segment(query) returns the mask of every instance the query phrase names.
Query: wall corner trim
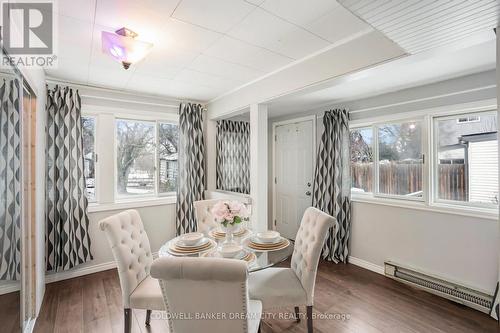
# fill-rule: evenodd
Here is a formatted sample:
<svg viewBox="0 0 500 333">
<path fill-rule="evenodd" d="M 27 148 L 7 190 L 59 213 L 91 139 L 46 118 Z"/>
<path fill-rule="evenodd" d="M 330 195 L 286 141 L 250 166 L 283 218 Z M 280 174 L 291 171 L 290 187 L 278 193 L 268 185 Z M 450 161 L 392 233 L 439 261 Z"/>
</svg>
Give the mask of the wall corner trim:
<svg viewBox="0 0 500 333">
<path fill-rule="evenodd" d="M 349 255 L 348 259 L 348 263 L 361 267 L 376 273 L 383 275 L 385 275 L 384 267 L 372 263 L 359 258 L 354 257 Z"/>
<path fill-rule="evenodd" d="M 78 267 L 74 269 L 67 271 L 55 273 L 49 273 L 45 275 L 46 284 L 74 278 L 95 273 L 116 268 L 117 266 L 115 261 L 110 261 L 112 262 L 107 262 L 88 266 L 84 267 Z M 152 253 L 154 259 L 158 258 L 158 252 Z"/>
</svg>

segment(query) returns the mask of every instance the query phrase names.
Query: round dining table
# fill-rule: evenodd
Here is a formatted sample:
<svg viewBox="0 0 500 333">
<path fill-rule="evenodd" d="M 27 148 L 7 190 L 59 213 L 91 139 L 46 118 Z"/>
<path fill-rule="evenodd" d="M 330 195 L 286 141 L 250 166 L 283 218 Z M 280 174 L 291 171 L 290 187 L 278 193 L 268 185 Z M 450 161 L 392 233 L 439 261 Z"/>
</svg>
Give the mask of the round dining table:
<svg viewBox="0 0 500 333">
<path fill-rule="evenodd" d="M 285 261 L 292 255 L 294 242 L 289 239 L 289 245 L 285 248 L 278 250 L 259 251 L 245 245 L 245 240 L 253 234 L 250 228 L 247 228 L 249 232 L 241 237 L 234 236 L 233 240 L 238 244 L 243 246 L 244 250 L 255 254 L 255 259 L 248 263 L 248 271 L 253 272 L 268 268 L 276 265 Z M 224 239 L 218 239 L 210 236 L 210 232 L 206 237 L 207 237 L 213 240 L 217 243 L 216 246 L 208 250 L 193 254 L 183 255 L 181 256 L 200 257 L 205 257 L 208 252 L 217 251 L 218 249 L 224 241 Z M 169 250 L 171 243 L 176 241 L 177 237 L 165 243 L 159 250 L 158 257 L 180 256 L 172 254 Z"/>
</svg>

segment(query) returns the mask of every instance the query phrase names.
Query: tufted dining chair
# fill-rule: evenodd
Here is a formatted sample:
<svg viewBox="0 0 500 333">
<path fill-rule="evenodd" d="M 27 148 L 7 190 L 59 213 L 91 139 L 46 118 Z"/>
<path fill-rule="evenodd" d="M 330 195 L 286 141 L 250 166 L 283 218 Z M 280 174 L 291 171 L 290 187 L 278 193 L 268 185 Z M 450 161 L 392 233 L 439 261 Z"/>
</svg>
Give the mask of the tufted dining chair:
<svg viewBox="0 0 500 333">
<path fill-rule="evenodd" d="M 262 310 L 262 303 L 257 300 L 250 300 L 248 296 L 247 281 L 247 266 L 245 262 L 240 260 L 215 258 L 179 257 L 163 257 L 155 260 L 151 268 L 151 275 L 159 280 L 163 295 L 166 308 L 169 314 L 169 325 L 170 333 L 192 333 L 196 332 L 211 333 L 229 332 L 234 333 L 257 333 L 259 329 Z"/>
<path fill-rule="evenodd" d="M 210 199 L 208 200 L 201 200 L 193 202 L 194 207 L 195 211 L 195 215 L 197 222 L 197 231 L 204 233 L 206 236 L 210 230 L 217 225 L 215 221 L 214 217 L 211 212 L 212 207 L 221 200 L 217 199 Z"/>
<path fill-rule="evenodd" d="M 100 229 L 105 232 L 107 238 L 117 265 L 122 293 L 122 300 L 124 308 L 124 323 L 125 333 L 131 332 L 132 309 L 146 309 L 146 325 L 149 326 L 150 322 L 151 310 L 158 310 L 163 311 L 165 309 L 160 288 L 157 280 L 153 279 L 150 275 L 150 268 L 153 262 L 153 258 L 148 237 L 144 229 L 142 221 L 139 214 L 136 210 L 127 210 L 104 219 L 99 222 Z"/>
<path fill-rule="evenodd" d="M 261 300 L 263 304 L 263 310 L 294 306 L 297 321 L 300 321 L 299 312 L 299 306 L 306 306 L 307 312 L 307 321 L 308 333 L 313 333 L 312 311 L 314 300 L 314 290 L 318 264 L 319 259 L 329 228 L 333 226 L 335 219 L 331 216 L 313 207 L 308 207 L 304 214 L 295 240 L 294 250 L 292 255 L 290 268 L 270 268 L 252 273 L 249 278 L 249 293 L 251 298 Z"/>
</svg>

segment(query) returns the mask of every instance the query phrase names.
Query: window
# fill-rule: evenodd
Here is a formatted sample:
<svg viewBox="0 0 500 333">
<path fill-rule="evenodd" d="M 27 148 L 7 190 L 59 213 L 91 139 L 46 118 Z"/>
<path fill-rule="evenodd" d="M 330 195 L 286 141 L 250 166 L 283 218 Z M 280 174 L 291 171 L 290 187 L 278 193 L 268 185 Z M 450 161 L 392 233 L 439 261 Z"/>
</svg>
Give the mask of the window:
<svg viewBox="0 0 500 333">
<path fill-rule="evenodd" d="M 364 192 L 373 192 L 373 131 L 371 127 L 363 128 L 352 129 L 350 132 L 350 147 L 351 169 L 351 187 L 353 192 L 361 193 Z"/>
<path fill-rule="evenodd" d="M 419 122 L 404 122 L 400 123 L 384 124 L 377 126 L 378 144 L 378 193 L 393 196 L 405 196 L 408 198 L 423 198 L 422 183 L 423 170 L 422 139 L 422 124 Z"/>
<path fill-rule="evenodd" d="M 435 156 L 436 160 L 434 173 L 435 183 L 435 195 L 438 200 L 452 202 L 466 202 L 471 205 L 482 206 L 486 205 L 493 206 L 498 205 L 498 161 L 497 118 L 496 113 L 477 113 L 464 115 L 434 118 L 435 142 Z"/>
<path fill-rule="evenodd" d="M 96 162 L 95 143 L 96 123 L 96 119 L 93 117 L 89 117 L 85 116 L 87 117 L 82 117 L 82 137 L 83 145 L 84 167 L 84 175 L 86 187 L 86 193 L 88 201 L 92 202 L 96 201 Z"/>
<path fill-rule="evenodd" d="M 158 192 L 161 194 L 175 192 L 177 188 L 178 165 L 177 161 L 178 157 L 178 127 L 176 124 L 166 123 L 160 123 L 158 125 L 158 150 L 159 172 L 158 181 L 159 179 Z"/>
<path fill-rule="evenodd" d="M 116 190 L 119 197 L 130 196 L 141 196 L 154 195 L 155 191 L 155 156 L 156 152 L 155 145 L 156 137 L 155 133 L 156 123 L 143 121 L 119 119 L 116 122 L 116 156 L 117 160 L 116 167 Z"/>
</svg>

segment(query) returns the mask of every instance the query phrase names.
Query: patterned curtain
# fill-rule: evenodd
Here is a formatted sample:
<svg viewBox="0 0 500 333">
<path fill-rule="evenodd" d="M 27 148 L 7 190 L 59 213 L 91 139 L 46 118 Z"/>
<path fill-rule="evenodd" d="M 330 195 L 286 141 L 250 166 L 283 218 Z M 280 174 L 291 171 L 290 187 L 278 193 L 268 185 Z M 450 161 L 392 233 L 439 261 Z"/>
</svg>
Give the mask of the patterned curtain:
<svg viewBox="0 0 500 333">
<path fill-rule="evenodd" d="M 249 122 L 239 121 L 222 120 L 217 122 L 216 145 L 216 181 L 217 189 L 247 194 L 251 193 L 250 192 L 250 126 Z"/>
<path fill-rule="evenodd" d="M 60 271 L 67 270 L 93 259 L 90 247 L 91 243 L 88 232 L 89 224 L 87 213 L 88 202 L 85 193 L 85 183 L 83 169 L 84 159 L 82 145 L 81 102 L 78 91 L 65 87 L 66 88 L 56 86 L 53 90 L 47 90 L 46 110 L 47 114 L 47 174 L 46 197 L 46 271 Z"/>
<path fill-rule="evenodd" d="M 178 159 L 179 167 L 177 197 L 177 207 L 176 230 L 177 235 L 195 231 L 197 226 L 194 210 L 193 201 L 204 200 L 205 180 L 205 147 L 203 133 L 203 109 L 201 104 L 180 104 L 179 115 L 179 142 Z"/>
<path fill-rule="evenodd" d="M 312 205 L 336 218 L 335 226 L 330 229 L 324 246 L 322 255 L 324 259 L 335 262 L 346 262 L 348 255 L 348 244 L 350 233 L 351 216 L 350 215 L 350 170 L 349 147 L 349 126 L 348 128 L 349 116 L 347 110 L 336 110 L 326 111 L 323 118 L 324 131 L 323 131 L 317 156 L 313 190 L 313 200 Z"/>
<path fill-rule="evenodd" d="M 20 94 L 20 82 L 16 79 L 4 79 L 0 89 L 0 209 L 0 280 L 20 280 L 20 234 L 21 212 L 21 139 L 20 135 L 21 125 L 21 116 L 19 96 Z"/>
</svg>

